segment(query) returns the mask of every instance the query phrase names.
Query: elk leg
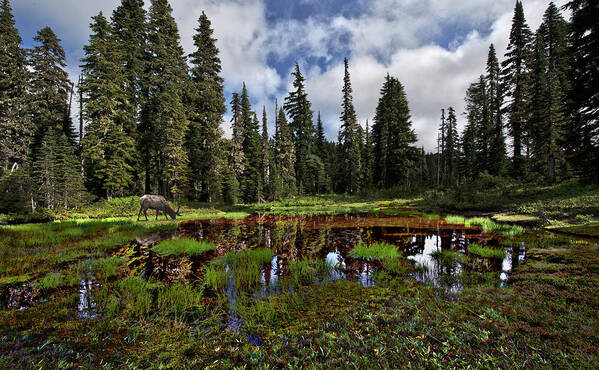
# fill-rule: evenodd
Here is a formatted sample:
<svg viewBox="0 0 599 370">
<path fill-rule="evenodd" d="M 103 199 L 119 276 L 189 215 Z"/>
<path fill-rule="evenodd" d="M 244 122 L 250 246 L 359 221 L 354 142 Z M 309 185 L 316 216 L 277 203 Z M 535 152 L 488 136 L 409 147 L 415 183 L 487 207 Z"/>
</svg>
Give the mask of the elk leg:
<svg viewBox="0 0 599 370">
<path fill-rule="evenodd" d="M 158 220 L 158 215 L 159 217 L 160 212 L 157 208 L 156 211 L 156 220 Z"/>
<path fill-rule="evenodd" d="M 139 221 L 139 218 L 142 212 L 143 207 L 144 206 L 140 207 L 140 212 L 139 210 L 137 221 Z"/>
<path fill-rule="evenodd" d="M 167 213 L 165 210 L 164 215 L 167 221 L 168 219 Z"/>
<path fill-rule="evenodd" d="M 147 209 L 144 209 L 144 214 L 146 221 L 148 221 L 147 214 Z"/>
</svg>

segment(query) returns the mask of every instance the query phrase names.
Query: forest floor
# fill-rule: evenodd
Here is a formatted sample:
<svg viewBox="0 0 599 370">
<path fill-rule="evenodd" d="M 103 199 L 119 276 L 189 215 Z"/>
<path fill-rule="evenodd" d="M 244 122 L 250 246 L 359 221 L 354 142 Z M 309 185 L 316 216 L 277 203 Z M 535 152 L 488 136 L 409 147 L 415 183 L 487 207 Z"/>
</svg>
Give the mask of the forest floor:
<svg viewBox="0 0 599 370">
<path fill-rule="evenodd" d="M 557 227 L 563 232 L 597 236 L 599 199 L 597 188 L 573 185 L 503 192 L 502 200 L 493 190 L 462 200 L 448 189 L 442 201 L 427 193 L 403 199 L 387 200 L 337 196 L 302 198 L 265 204 L 209 207 L 198 203 L 182 207 L 183 217 L 177 221 L 153 220 L 137 222 L 137 198 L 125 198 L 96 205 L 78 214 L 62 214 L 68 221 L 0 227 L 0 367 L 54 368 L 59 367 L 234 367 L 393 367 L 411 365 L 429 367 L 514 367 L 599 368 L 599 293 L 599 244 L 597 239 L 548 232 L 541 227 Z M 176 266 L 199 260 L 201 273 L 192 280 L 148 278 L 136 263 L 140 236 L 173 232 L 183 221 L 205 219 L 245 220 L 252 214 L 275 214 L 279 224 L 288 215 L 327 214 L 353 215 L 365 212 L 434 221 L 440 216 L 431 212 L 476 215 L 484 213 L 500 221 L 521 222 L 525 216 L 535 221 L 509 237 L 509 245 L 526 245 L 526 261 L 512 270 L 507 285 L 488 284 L 478 278 L 449 299 L 433 285 L 421 283 L 412 277 L 417 266 L 400 256 L 395 267 L 377 264 L 373 287 L 342 279 L 318 284 L 299 285 L 289 292 L 255 300 L 253 295 L 239 296 L 234 308 L 227 294 L 219 293 L 209 276 L 217 252 L 206 251 L 197 260 L 174 257 L 159 260 Z M 231 330 L 231 309 L 243 320 L 239 327 Z M 484 197 L 495 203 L 490 207 L 479 207 Z M 471 255 L 451 252 L 472 263 Z"/>
</svg>

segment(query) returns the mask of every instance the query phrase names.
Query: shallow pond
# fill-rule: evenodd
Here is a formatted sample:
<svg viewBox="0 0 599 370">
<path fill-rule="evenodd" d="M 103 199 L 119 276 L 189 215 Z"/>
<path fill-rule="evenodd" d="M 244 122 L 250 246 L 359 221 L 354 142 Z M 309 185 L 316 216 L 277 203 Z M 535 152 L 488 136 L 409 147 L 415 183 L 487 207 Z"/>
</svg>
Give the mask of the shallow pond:
<svg viewBox="0 0 599 370">
<path fill-rule="evenodd" d="M 312 283 L 318 284 L 327 281 L 341 279 L 353 280 L 364 286 L 376 285 L 375 271 L 381 270 L 381 261 L 352 258 L 349 252 L 359 243 L 385 242 L 397 246 L 405 258 L 411 261 L 415 269 L 408 276 L 438 288 L 438 293 L 451 297 L 470 284 L 488 284 L 501 287 L 508 278 L 510 271 L 525 259 L 525 245 L 506 246 L 501 242 L 509 237 L 503 235 L 483 233 L 481 227 L 452 224 L 439 217 L 369 214 L 334 216 L 299 216 L 253 215 L 240 220 L 220 219 L 200 220 L 181 223 L 176 231 L 168 233 L 164 232 L 138 238 L 138 243 L 131 252 L 132 267 L 138 269 L 140 274 L 160 280 L 186 282 L 200 279 L 205 265 L 230 252 L 266 247 L 274 252 L 270 263 L 264 263 L 260 269 L 260 285 L 254 290 L 255 296 L 264 297 L 281 292 L 280 283 L 290 276 L 290 261 L 312 260 L 324 262 L 330 268 L 319 276 L 314 276 Z M 162 240 L 183 236 L 213 242 L 217 248 L 195 257 L 161 257 L 152 252 L 151 246 Z M 504 259 L 485 258 L 469 253 L 468 248 L 472 243 L 506 250 Z M 229 296 L 243 284 L 228 276 L 225 290 Z"/>
</svg>

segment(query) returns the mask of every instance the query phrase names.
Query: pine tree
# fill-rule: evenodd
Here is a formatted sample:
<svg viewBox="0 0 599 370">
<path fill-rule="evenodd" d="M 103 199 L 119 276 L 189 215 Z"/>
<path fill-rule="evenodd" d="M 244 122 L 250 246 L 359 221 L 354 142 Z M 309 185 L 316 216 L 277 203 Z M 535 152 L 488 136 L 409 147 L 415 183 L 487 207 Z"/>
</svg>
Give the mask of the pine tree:
<svg viewBox="0 0 599 370">
<path fill-rule="evenodd" d="M 183 95 L 188 89 L 188 74 L 176 22 L 172 16 L 172 9 L 167 0 L 152 0 L 148 20 L 147 61 L 146 59 L 143 87 L 147 96 L 142 112 L 141 134 L 142 138 L 140 151 L 144 160 L 146 175 L 146 190 L 147 194 L 156 188 L 161 195 L 178 197 L 183 194 L 187 181 L 188 158 L 184 146 L 187 124 Z"/>
<path fill-rule="evenodd" d="M 35 159 L 43 137 L 49 128 L 57 128 L 65 134 L 71 145 L 75 144 L 76 134 L 71 120 L 68 103 L 72 85 L 65 70 L 66 64 L 66 56 L 58 38 L 48 26 L 39 31 L 33 40 L 39 44 L 34 47 L 30 54 L 30 64 L 33 69 L 32 74 L 32 115 L 36 128 L 32 152 Z"/>
<path fill-rule="evenodd" d="M 219 143 L 222 134 L 220 128 L 223 115 L 226 111 L 223 90 L 223 79 L 218 75 L 221 71 L 221 64 L 218 55 L 219 51 L 215 44 L 216 40 L 212 36 L 211 23 L 203 12 L 199 19 L 199 27 L 194 38 L 194 43 L 196 50 L 191 56 L 192 69 L 191 70 L 192 80 L 189 97 L 189 129 L 186 142 L 191 166 L 191 178 L 194 189 L 199 193 L 198 199 L 208 201 L 218 200 L 221 194 L 222 170 L 220 163 Z"/>
<path fill-rule="evenodd" d="M 296 163 L 295 148 L 293 143 L 291 131 L 286 118 L 283 108 L 279 109 L 277 121 L 279 134 L 275 145 L 276 151 L 276 162 L 280 175 L 283 186 L 283 196 L 286 197 L 296 195 L 296 188 L 295 165 Z"/>
<path fill-rule="evenodd" d="M 250 102 L 245 83 L 243 85 L 241 99 L 241 119 L 243 126 L 243 137 L 244 169 L 242 178 L 240 182 L 241 190 L 241 196 L 244 202 L 248 203 L 253 202 L 258 202 L 262 197 L 262 166 L 261 139 L 259 131 L 259 122 L 256 115 L 251 109 Z"/>
<path fill-rule="evenodd" d="M 63 132 L 60 127 L 49 127 L 41 141 L 39 154 L 36 160 L 33 164 L 33 178 L 35 179 L 34 198 L 37 205 L 52 209 L 63 207 L 67 209 L 81 204 L 84 193 L 84 189 L 78 161 L 76 157 L 72 146 Z"/>
<path fill-rule="evenodd" d="M 506 154 L 505 139 L 503 131 L 503 117 L 502 113 L 503 99 L 503 94 L 501 84 L 501 71 L 493 43 L 491 44 L 489 50 L 486 70 L 487 74 L 485 77 L 487 85 L 487 92 L 489 115 L 489 141 L 488 172 L 493 175 L 500 175 L 504 170 Z"/>
<path fill-rule="evenodd" d="M 578 172 L 586 179 L 595 183 L 599 182 L 599 132 L 599 79 L 599 22 L 599 2 L 592 0 L 572 0 L 566 5 L 572 12 L 570 37 L 571 41 L 571 53 L 574 57 L 571 73 L 572 85 L 569 96 L 571 102 L 569 110 L 572 118 L 569 124 L 568 151 Z"/>
<path fill-rule="evenodd" d="M 243 148 L 244 128 L 241 116 L 241 101 L 237 93 L 233 93 L 231 102 L 232 118 L 231 120 L 232 124 L 232 146 L 231 150 L 232 160 L 232 164 L 234 172 L 239 182 L 242 178 L 245 167 L 245 162 Z"/>
<path fill-rule="evenodd" d="M 142 100 L 148 96 L 141 84 L 148 79 L 144 78 L 146 56 L 145 52 L 147 39 L 146 16 L 143 0 L 121 0 L 121 4 L 113 12 L 111 22 L 114 38 L 115 46 L 119 49 L 117 62 L 123 67 L 124 88 L 127 93 L 127 107 L 129 111 L 127 115 L 134 118 L 123 126 L 125 132 L 134 142 L 139 143 L 141 138 L 139 130 L 141 123 L 140 113 L 144 105 Z M 140 192 L 143 188 L 142 180 L 143 164 L 138 146 L 129 154 L 132 158 L 132 173 L 134 185 L 131 191 Z"/>
<path fill-rule="evenodd" d="M 298 190 L 301 193 L 315 193 L 316 189 L 314 187 L 315 179 L 308 177 L 309 173 L 308 169 L 309 163 L 309 159 L 313 153 L 314 135 L 314 128 L 312 120 L 312 115 L 311 104 L 308 100 L 304 85 L 305 80 L 300 71 L 298 64 L 296 62 L 296 69 L 292 74 L 295 78 L 293 85 L 296 91 L 291 91 L 285 99 L 284 108 L 291 119 L 290 126 L 296 155 L 295 168 Z"/>
<path fill-rule="evenodd" d="M 486 85 L 482 77 L 478 81 L 471 84 L 466 93 L 466 113 L 467 123 L 462 136 L 462 151 L 463 155 L 462 164 L 462 174 L 468 178 L 474 178 L 480 173 L 485 171 L 487 162 L 486 158 L 487 152 L 485 147 L 481 147 L 481 136 L 480 131 L 484 129 L 487 118 L 487 111 L 486 107 L 487 103 Z"/>
<path fill-rule="evenodd" d="M 547 135 L 545 140 L 546 176 L 548 182 L 552 183 L 556 181 L 556 167 L 563 168 L 564 157 L 561 145 L 564 139 L 564 131 L 568 124 L 566 98 L 570 89 L 570 82 L 568 78 L 569 70 L 569 56 L 567 52 L 568 39 L 567 35 L 568 25 L 553 2 L 551 2 L 544 15 L 543 22 L 539 30 L 544 42 L 547 61 L 547 100 L 548 104 L 546 130 Z"/>
<path fill-rule="evenodd" d="M 449 106 L 448 110 L 446 139 L 445 148 L 445 152 L 447 167 L 447 182 L 451 184 L 456 180 L 457 175 L 459 155 L 457 127 L 457 120 L 454 108 Z"/>
<path fill-rule="evenodd" d="M 364 131 L 364 136 L 363 145 L 361 151 L 361 168 L 362 172 L 361 176 L 363 183 L 363 187 L 371 187 L 373 179 L 373 173 L 372 173 L 374 161 L 373 152 L 372 137 L 369 126 L 368 119 L 366 122 L 366 127 Z"/>
<path fill-rule="evenodd" d="M 85 56 L 82 60 L 82 77 L 79 88 L 83 95 L 85 104 L 83 113 L 88 123 L 82 145 L 83 150 L 82 154 L 90 187 L 98 187 L 109 199 L 114 195 L 124 195 L 124 189 L 132 182 L 133 160 L 132 154 L 135 150 L 135 143 L 125 130 L 134 120 L 126 87 L 124 69 L 122 65 L 118 62 L 121 51 L 117 49 L 110 25 L 101 12 L 98 16 L 93 17 L 90 27 L 93 33 L 90 37 L 89 45 L 84 46 Z"/>
<path fill-rule="evenodd" d="M 262 144 L 261 142 L 262 161 L 261 165 L 262 175 L 261 182 L 263 186 L 263 194 L 264 198 L 269 200 L 273 198 L 273 193 L 270 175 L 271 169 L 270 165 L 271 159 L 271 152 L 268 131 L 266 109 L 263 105 L 262 122 Z"/>
<path fill-rule="evenodd" d="M 325 161 L 326 155 L 326 139 L 322 122 L 321 117 L 320 111 L 319 110 L 317 118 L 316 136 L 315 138 L 316 152 L 323 161 Z"/>
<path fill-rule="evenodd" d="M 512 175 L 518 178 L 524 176 L 524 164 L 523 147 L 526 143 L 525 138 L 529 117 L 529 107 L 530 103 L 529 90 L 529 71 L 532 34 L 525 20 L 522 3 L 518 0 L 515 6 L 510 35 L 510 41 L 505 55 L 506 59 L 502 62 L 503 72 L 502 78 L 505 92 L 508 99 L 506 110 L 509 116 L 508 127 L 513 143 L 513 164 Z"/>
<path fill-rule="evenodd" d="M 25 165 L 28 155 L 28 150 L 30 146 L 34 128 L 27 110 L 28 105 L 29 75 L 26 53 L 21 46 L 22 40 L 16 27 L 11 8 L 8 0 L 2 0 L 0 7 L 0 163 L 0 175 L 3 171 L 13 171 L 16 167 Z"/>
<path fill-rule="evenodd" d="M 361 164 L 360 151 L 360 141 L 358 135 L 358 127 L 356 115 L 353 103 L 352 90 L 348 67 L 347 57 L 344 61 L 345 70 L 344 77 L 344 83 L 342 91 L 343 96 L 342 105 L 343 110 L 340 117 L 341 123 L 339 138 L 339 142 L 341 149 L 341 156 L 343 163 L 341 167 L 342 171 L 340 174 L 341 184 L 341 191 L 349 193 L 354 193 L 358 191 L 360 187 Z"/>
<path fill-rule="evenodd" d="M 372 131 L 375 161 L 374 182 L 377 186 L 386 188 L 400 184 L 409 185 L 416 164 L 416 155 L 417 149 L 411 145 L 417 141 L 415 133 L 411 127 L 410 114 L 408 103 L 403 86 L 398 79 L 387 75 L 376 110 L 375 121 Z"/>
</svg>

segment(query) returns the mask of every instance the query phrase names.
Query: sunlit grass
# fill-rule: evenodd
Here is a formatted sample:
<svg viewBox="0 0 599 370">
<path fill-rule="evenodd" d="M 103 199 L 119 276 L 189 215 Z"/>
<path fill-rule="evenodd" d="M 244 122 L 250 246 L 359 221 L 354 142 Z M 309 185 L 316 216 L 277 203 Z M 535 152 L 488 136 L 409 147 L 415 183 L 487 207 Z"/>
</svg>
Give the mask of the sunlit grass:
<svg viewBox="0 0 599 370">
<path fill-rule="evenodd" d="M 397 258 L 401 256 L 401 255 L 396 246 L 383 242 L 377 242 L 368 245 L 364 243 L 361 243 L 355 246 L 353 250 L 350 252 L 350 256 L 354 258 L 373 259 Z"/>
<path fill-rule="evenodd" d="M 183 255 L 192 256 L 198 256 L 207 251 L 212 250 L 216 247 L 213 243 L 204 241 L 203 240 L 199 241 L 191 238 L 179 238 L 175 239 L 167 240 L 161 242 L 152 248 L 153 251 L 162 256 L 179 256 Z"/>
<path fill-rule="evenodd" d="M 485 258 L 492 258 L 503 259 L 505 255 L 505 250 L 501 249 L 486 247 L 476 243 L 472 243 L 468 248 L 468 252 Z"/>
</svg>

